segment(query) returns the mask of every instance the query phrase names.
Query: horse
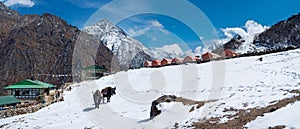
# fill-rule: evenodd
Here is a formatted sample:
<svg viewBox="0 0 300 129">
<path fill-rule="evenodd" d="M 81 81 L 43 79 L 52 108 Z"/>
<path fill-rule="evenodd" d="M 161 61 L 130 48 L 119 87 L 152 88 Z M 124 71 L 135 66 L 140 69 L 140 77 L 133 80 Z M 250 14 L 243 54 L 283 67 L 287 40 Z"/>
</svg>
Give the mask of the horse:
<svg viewBox="0 0 300 129">
<path fill-rule="evenodd" d="M 105 87 L 105 88 L 101 90 L 101 92 L 103 96 L 103 103 L 104 101 L 105 96 L 107 99 L 107 103 L 111 102 L 110 101 L 111 96 L 115 94 L 116 94 L 116 87 L 112 88 L 113 87 Z"/>
<path fill-rule="evenodd" d="M 95 93 L 91 92 L 93 93 L 93 97 L 95 106 L 95 108 L 98 108 L 99 110 L 99 106 L 101 102 L 101 100 L 104 99 L 103 96 L 99 90 L 96 90 Z M 104 101 L 105 100 L 103 100 L 103 101 Z"/>
</svg>

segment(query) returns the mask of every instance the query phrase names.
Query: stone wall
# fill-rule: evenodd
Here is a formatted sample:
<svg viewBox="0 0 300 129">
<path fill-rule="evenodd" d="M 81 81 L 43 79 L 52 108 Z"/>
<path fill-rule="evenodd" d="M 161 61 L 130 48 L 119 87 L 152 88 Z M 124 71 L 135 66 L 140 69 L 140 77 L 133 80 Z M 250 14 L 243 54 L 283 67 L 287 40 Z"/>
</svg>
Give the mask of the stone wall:
<svg viewBox="0 0 300 129">
<path fill-rule="evenodd" d="M 14 116 L 19 115 L 30 113 L 31 113 L 35 112 L 43 108 L 44 107 L 46 107 L 56 102 L 63 101 L 63 97 L 60 97 L 60 98 L 54 101 L 42 104 L 43 103 L 34 103 L 22 104 L 18 105 L 14 108 L 10 108 L 5 110 L 1 110 L 0 113 L 0 119 Z"/>
</svg>

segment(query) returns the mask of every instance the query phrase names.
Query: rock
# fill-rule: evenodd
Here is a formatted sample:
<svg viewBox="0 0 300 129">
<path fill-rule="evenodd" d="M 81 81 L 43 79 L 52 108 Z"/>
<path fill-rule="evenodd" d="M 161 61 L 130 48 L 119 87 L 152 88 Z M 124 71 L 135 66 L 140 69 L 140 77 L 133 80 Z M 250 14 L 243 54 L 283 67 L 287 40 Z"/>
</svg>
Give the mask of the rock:
<svg viewBox="0 0 300 129">
<path fill-rule="evenodd" d="M 161 113 L 161 112 L 162 111 L 157 109 L 157 105 L 164 102 L 169 102 L 167 103 L 175 101 L 177 97 L 174 95 L 164 95 L 152 102 L 150 114 L 150 119 L 154 119 L 153 118 Z"/>
</svg>

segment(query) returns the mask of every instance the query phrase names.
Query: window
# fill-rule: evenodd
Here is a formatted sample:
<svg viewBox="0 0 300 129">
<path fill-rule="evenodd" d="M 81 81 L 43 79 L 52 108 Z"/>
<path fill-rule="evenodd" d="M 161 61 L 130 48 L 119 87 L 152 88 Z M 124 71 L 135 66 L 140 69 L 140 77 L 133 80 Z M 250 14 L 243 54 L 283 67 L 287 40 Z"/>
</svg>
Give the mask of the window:
<svg viewBox="0 0 300 129">
<path fill-rule="evenodd" d="M 29 98 L 33 99 L 37 97 L 39 95 L 40 91 L 39 89 L 13 89 L 11 94 L 15 96 L 17 98 Z"/>
<path fill-rule="evenodd" d="M 15 96 L 15 91 L 14 88 L 11 92 L 11 95 Z"/>
<path fill-rule="evenodd" d="M 20 95 L 20 91 L 16 90 L 15 92 L 15 96 L 19 96 Z"/>
</svg>

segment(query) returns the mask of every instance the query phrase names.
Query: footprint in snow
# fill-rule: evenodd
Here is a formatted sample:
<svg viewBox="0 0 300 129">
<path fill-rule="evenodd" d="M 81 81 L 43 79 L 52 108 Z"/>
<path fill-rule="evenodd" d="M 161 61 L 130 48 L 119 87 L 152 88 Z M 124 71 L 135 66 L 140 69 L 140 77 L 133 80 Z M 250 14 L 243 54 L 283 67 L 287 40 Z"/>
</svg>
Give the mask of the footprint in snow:
<svg viewBox="0 0 300 129">
<path fill-rule="evenodd" d="M 230 94 L 229 98 L 233 97 L 235 94 L 236 93 L 231 93 L 233 94 Z"/>
</svg>

